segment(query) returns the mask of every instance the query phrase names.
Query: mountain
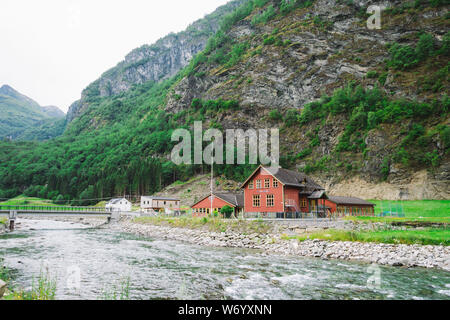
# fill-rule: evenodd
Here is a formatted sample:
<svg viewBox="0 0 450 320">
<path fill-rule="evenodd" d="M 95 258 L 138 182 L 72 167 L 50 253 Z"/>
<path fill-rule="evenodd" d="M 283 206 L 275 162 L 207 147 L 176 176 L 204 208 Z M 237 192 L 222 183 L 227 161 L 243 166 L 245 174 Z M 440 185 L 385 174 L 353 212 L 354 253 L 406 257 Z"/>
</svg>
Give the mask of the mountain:
<svg viewBox="0 0 450 320">
<path fill-rule="evenodd" d="M 0 137 L 8 137 L 12 139 L 17 139 L 23 132 L 32 128 L 35 128 L 43 124 L 43 122 L 53 121 L 56 119 L 64 118 L 65 114 L 56 107 L 42 107 L 36 102 L 30 98 L 20 93 L 8 85 L 3 85 L 0 89 Z"/>
<path fill-rule="evenodd" d="M 162 38 L 152 45 L 145 45 L 132 51 L 126 56 L 124 61 L 107 71 L 97 80 L 88 86 L 82 93 L 81 100 L 74 103 L 69 109 L 67 118 L 69 123 L 82 113 L 88 107 L 89 103 L 101 97 L 109 97 L 129 90 L 135 85 L 141 84 L 151 81 L 157 82 L 175 75 L 180 70 L 187 65 L 194 56 L 199 52 L 203 50 L 208 39 L 218 30 L 220 21 L 224 16 L 230 13 L 247 0 L 234 0 L 219 8 L 212 13 L 197 21 L 191 24 L 186 30 L 176 34 L 172 33 Z"/>
<path fill-rule="evenodd" d="M 450 48 L 448 1 L 389 1 L 389 8 L 383 11 L 382 28 L 374 31 L 367 28 L 367 7 L 378 3 L 370 0 L 350 1 L 328 0 L 303 1 L 248 0 L 244 2 L 230 14 L 223 16 L 216 32 L 193 59 L 173 77 L 169 75 L 134 84 L 116 94 L 99 90 L 85 91 L 82 99 L 74 104 L 71 121 L 63 135 L 50 141 L 31 145 L 0 141 L 0 198 L 23 193 L 51 198 L 63 196 L 78 201 L 124 194 L 150 194 L 178 180 L 187 180 L 195 175 L 207 172 L 207 165 L 176 166 L 169 159 L 174 144 L 171 140 L 172 131 L 179 128 L 192 129 L 194 121 L 203 121 L 204 129 L 211 127 L 221 129 L 280 128 L 281 163 L 284 167 L 298 170 L 313 176 L 332 193 L 382 199 L 448 199 L 450 195 L 450 172 L 449 79 L 448 75 Z M 242 182 L 254 169 L 254 165 L 216 165 L 214 173 Z M 111 88 L 121 88 L 122 78 L 114 78 Z"/>
<path fill-rule="evenodd" d="M 62 110 L 55 106 L 44 106 L 40 108 L 42 109 L 42 110 L 48 117 L 53 118 L 64 118 L 66 115 Z"/>
</svg>

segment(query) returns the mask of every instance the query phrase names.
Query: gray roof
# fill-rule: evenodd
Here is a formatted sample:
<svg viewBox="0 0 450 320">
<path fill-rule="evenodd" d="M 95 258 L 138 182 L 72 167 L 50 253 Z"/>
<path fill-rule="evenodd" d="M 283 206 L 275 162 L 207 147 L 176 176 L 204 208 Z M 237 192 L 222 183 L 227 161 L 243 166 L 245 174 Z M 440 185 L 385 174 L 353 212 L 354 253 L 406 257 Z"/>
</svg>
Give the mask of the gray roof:
<svg viewBox="0 0 450 320">
<path fill-rule="evenodd" d="M 324 190 L 324 188 L 318 184 L 313 180 L 309 177 L 303 173 L 297 172 L 298 171 L 289 170 L 281 168 L 276 169 L 269 167 L 262 167 L 269 172 L 284 185 L 289 186 L 299 187 L 303 187 L 309 190 Z"/>
<path fill-rule="evenodd" d="M 124 198 L 115 198 L 117 199 L 113 199 L 108 202 L 108 204 L 116 204 L 121 201 L 124 200 L 129 201 Z"/>
<path fill-rule="evenodd" d="M 156 200 L 174 201 L 180 201 L 180 199 L 175 198 L 161 197 L 145 196 L 141 197 L 144 198 Z"/>
<path fill-rule="evenodd" d="M 233 206 L 243 208 L 244 206 L 244 194 L 242 193 L 237 193 L 230 192 L 226 193 L 215 193 L 213 194 L 214 196 L 223 200 L 233 205 Z M 204 197 L 199 201 L 198 201 L 192 205 L 194 206 L 209 197 L 211 196 L 209 195 Z"/>
<path fill-rule="evenodd" d="M 216 193 L 215 196 L 237 207 L 244 207 L 244 194 L 242 193 Z"/>
<path fill-rule="evenodd" d="M 353 197 L 330 196 L 329 196 L 329 200 L 337 204 L 344 205 L 359 205 L 370 206 L 374 206 L 376 205 L 372 203 L 362 199 Z"/>
<path fill-rule="evenodd" d="M 328 199 L 328 197 L 325 192 L 324 190 L 320 190 L 322 191 L 317 191 L 313 192 L 310 196 L 307 197 L 310 199 Z"/>
</svg>

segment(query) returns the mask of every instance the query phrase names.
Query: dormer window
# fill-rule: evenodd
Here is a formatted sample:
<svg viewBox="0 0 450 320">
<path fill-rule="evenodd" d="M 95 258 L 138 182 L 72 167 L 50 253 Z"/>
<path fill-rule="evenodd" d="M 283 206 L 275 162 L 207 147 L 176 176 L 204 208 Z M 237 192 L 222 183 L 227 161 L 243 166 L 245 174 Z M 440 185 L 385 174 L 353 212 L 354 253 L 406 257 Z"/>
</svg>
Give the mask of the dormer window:
<svg viewBox="0 0 450 320">
<path fill-rule="evenodd" d="M 265 179 L 264 184 L 264 188 L 270 188 L 270 179 Z"/>
<path fill-rule="evenodd" d="M 273 182 L 273 188 L 278 188 L 278 180 L 274 179 Z"/>
<path fill-rule="evenodd" d="M 256 180 L 256 189 L 261 189 L 261 180 Z"/>
</svg>

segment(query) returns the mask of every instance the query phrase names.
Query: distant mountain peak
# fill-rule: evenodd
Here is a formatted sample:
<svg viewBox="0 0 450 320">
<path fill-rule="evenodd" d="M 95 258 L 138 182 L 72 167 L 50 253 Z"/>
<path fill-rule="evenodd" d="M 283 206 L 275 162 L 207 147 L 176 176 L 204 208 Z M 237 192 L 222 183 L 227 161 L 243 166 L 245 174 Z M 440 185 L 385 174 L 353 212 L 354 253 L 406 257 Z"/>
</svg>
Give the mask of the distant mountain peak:
<svg viewBox="0 0 450 320">
<path fill-rule="evenodd" d="M 0 94 L 10 95 L 11 94 L 15 94 L 19 92 L 10 86 L 6 84 L 1 87 L 0 88 Z"/>
<path fill-rule="evenodd" d="M 15 139 L 19 137 L 27 130 L 35 129 L 45 124 L 49 126 L 50 122 L 58 121 L 66 116 L 59 108 L 52 106 L 46 106 L 42 107 L 34 100 L 22 94 L 10 86 L 6 84 L 0 87 L 0 139 L 3 137 L 11 137 Z"/>
</svg>

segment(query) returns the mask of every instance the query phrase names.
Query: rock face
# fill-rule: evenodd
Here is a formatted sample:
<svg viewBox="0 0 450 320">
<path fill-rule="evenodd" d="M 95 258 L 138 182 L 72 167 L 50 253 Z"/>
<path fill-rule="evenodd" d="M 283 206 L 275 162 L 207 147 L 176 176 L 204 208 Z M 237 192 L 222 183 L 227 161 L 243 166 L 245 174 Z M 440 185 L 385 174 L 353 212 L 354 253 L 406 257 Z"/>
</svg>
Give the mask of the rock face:
<svg viewBox="0 0 450 320">
<path fill-rule="evenodd" d="M 439 39 L 447 32 L 440 22 L 446 10 L 429 8 L 417 13 L 414 18 L 383 15 L 383 29 L 370 31 L 365 24 L 367 17 L 357 13 L 373 4 L 381 4 L 375 1 L 359 1 L 353 5 L 341 1 L 317 0 L 312 7 L 281 18 L 277 18 L 265 24 L 252 24 L 252 17 L 242 20 L 230 30 L 229 37 L 236 43 L 247 43 L 250 50 L 233 66 L 214 64 L 200 64 L 195 74 L 184 78 L 174 87 L 174 94 L 170 95 L 165 110 L 170 113 L 178 113 L 189 109 L 193 99 L 212 100 L 239 100 L 240 109 L 223 113 L 212 119 L 226 129 L 240 128 L 245 130 L 252 128 L 283 127 L 282 121 L 271 121 L 269 115 L 274 109 L 284 115 L 290 110 L 301 111 L 306 103 L 316 101 L 324 95 L 331 95 L 335 89 L 344 87 L 353 80 L 368 88 L 380 85 L 378 79 L 366 76 L 370 70 L 381 70 L 390 56 L 386 44 L 396 42 L 414 45 L 413 36 L 420 28 Z M 356 195 L 364 198 L 404 199 L 446 199 L 450 197 L 448 154 L 440 151 L 445 160 L 438 166 L 428 171 L 419 168 L 411 169 L 386 161 L 396 152 L 405 134 L 404 129 L 396 124 L 383 124 L 377 129 L 369 131 L 364 140 L 366 147 L 365 154 L 351 157 L 339 165 L 351 163 L 359 178 L 352 184 L 352 175 L 341 169 L 331 172 L 317 174 L 316 178 L 338 194 Z M 320 159 L 327 156 L 334 158 L 333 153 L 349 120 L 339 116 L 325 123 L 314 122 L 300 128 L 285 128 L 281 140 L 283 154 L 290 152 L 294 155 L 309 147 L 311 140 L 307 136 L 320 127 L 317 136 L 320 145 L 312 151 L 311 159 Z M 390 70 L 386 73 L 387 81 L 382 89 L 394 99 L 412 98 L 418 101 L 428 100 L 432 97 L 440 99 L 443 92 L 429 95 L 420 95 L 412 82 L 400 75 Z M 385 179 L 382 166 L 388 166 L 389 176 L 384 186 L 386 193 L 374 186 Z M 286 45 L 264 45 L 264 40 L 273 35 L 277 37 Z M 426 126 L 448 125 L 449 117 L 443 121 L 438 119 L 431 120 Z M 391 1 L 385 5 L 394 9 L 406 1 Z M 433 145 L 439 150 L 440 141 L 434 141 Z M 306 163 L 299 162 L 297 168 L 304 168 Z M 402 125 L 411 127 L 411 119 Z"/>
<path fill-rule="evenodd" d="M 0 298 L 2 298 L 5 293 L 6 289 L 6 283 L 4 281 L 0 280 Z"/>
<path fill-rule="evenodd" d="M 145 45 L 132 51 L 126 56 L 124 61 L 120 62 L 117 66 L 104 73 L 101 78 L 90 85 L 83 91 L 81 99 L 70 106 L 67 117 L 69 123 L 82 113 L 85 109 L 89 107 L 89 99 L 96 97 L 108 97 L 129 90 L 133 85 L 140 84 L 150 81 L 159 81 L 165 79 L 174 75 L 189 63 L 194 56 L 204 49 L 209 38 L 218 30 L 220 21 L 225 15 L 231 12 L 238 6 L 248 0 L 235 0 L 219 8 L 211 14 L 206 16 L 190 25 L 187 30 L 176 34 L 170 34 L 151 45 Z"/>
<path fill-rule="evenodd" d="M 430 74 L 447 65 L 447 61 L 429 60 L 426 64 L 435 66 L 429 70 L 423 65 L 411 71 L 402 72 L 387 67 L 386 62 L 391 57 L 386 45 L 393 43 L 416 46 L 418 31 L 432 34 L 437 42 L 442 42 L 449 25 L 445 7 L 410 8 L 399 13 L 382 13 L 382 27 L 379 31 L 367 28 L 367 9 L 371 4 L 400 9 L 407 1 L 385 1 L 363 0 L 357 1 L 315 0 L 310 7 L 300 8 L 286 15 L 278 14 L 266 23 L 252 23 L 253 19 L 269 6 L 281 3 L 273 0 L 263 8 L 255 10 L 246 18 L 233 25 L 227 32 L 227 43 L 205 55 L 206 62 L 200 63 L 192 74 L 184 77 L 168 90 L 166 100 L 161 107 L 167 114 L 176 115 L 180 126 L 187 124 L 190 117 L 203 116 L 205 125 L 218 125 L 224 129 L 281 128 L 281 152 L 290 166 L 305 169 L 325 160 L 324 169 L 311 174 L 333 194 L 379 199 L 407 200 L 424 199 L 450 199 L 450 156 L 443 140 L 437 133 L 429 144 L 429 150 L 437 151 L 442 161 L 436 165 L 425 167 L 421 165 L 410 166 L 391 160 L 416 120 L 406 119 L 400 124 L 386 122 L 362 135 L 359 145 L 364 145 L 363 150 L 338 154 L 337 146 L 349 122 L 350 114 L 340 114 L 305 124 L 301 127 L 284 127 L 284 117 L 291 111 L 300 114 L 306 104 L 328 95 L 354 81 L 369 89 L 376 86 L 392 99 L 413 99 L 419 102 L 440 100 L 448 90 L 448 80 L 443 80 L 442 90 L 421 92 L 417 80 L 419 74 Z M 220 18 L 245 1 L 234 1 L 194 24 L 182 33 L 169 35 L 156 43 L 133 50 L 124 60 L 84 90 L 81 99 L 71 106 L 67 117 L 68 121 L 87 115 L 84 122 L 88 128 L 94 130 L 109 122 L 100 114 L 91 115 L 89 107 L 100 97 L 110 97 L 128 90 L 134 85 L 166 79 L 188 64 L 194 55 L 204 48 L 208 38 L 218 29 Z M 237 100 L 240 108 L 225 111 L 205 110 L 189 114 L 194 99 L 209 100 Z M 449 126 L 450 120 L 447 113 L 441 117 L 431 118 L 422 123 L 426 131 L 435 131 L 440 126 Z M 246 50 L 234 64 L 219 62 L 232 54 L 223 48 L 245 43 Z M 275 120 L 269 115 L 276 110 L 282 119 Z M 307 149 L 311 149 L 307 156 L 297 156 Z M 139 121 L 144 122 L 146 115 L 138 115 Z M 118 102 L 110 108 L 122 108 Z M 189 113 L 184 119 L 179 113 Z M 375 77 L 369 76 L 369 72 L 375 72 Z M 425 157 L 425 151 L 419 157 Z"/>
</svg>

